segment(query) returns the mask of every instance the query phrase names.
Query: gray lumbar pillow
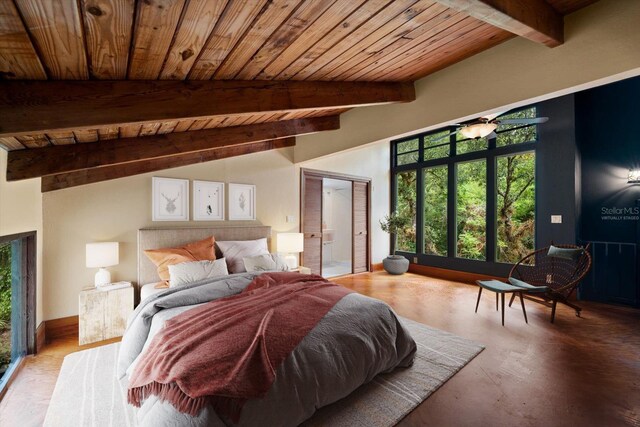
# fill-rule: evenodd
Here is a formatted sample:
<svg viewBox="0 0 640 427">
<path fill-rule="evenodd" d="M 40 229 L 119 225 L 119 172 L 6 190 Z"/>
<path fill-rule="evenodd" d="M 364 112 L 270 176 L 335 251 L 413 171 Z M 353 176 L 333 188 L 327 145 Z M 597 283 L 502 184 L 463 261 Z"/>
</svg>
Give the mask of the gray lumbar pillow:
<svg viewBox="0 0 640 427">
<path fill-rule="evenodd" d="M 550 257 L 554 257 L 559 258 L 575 261 L 577 261 L 584 252 L 584 248 L 575 248 L 577 249 L 569 248 L 561 248 L 550 245 L 547 255 Z"/>
<path fill-rule="evenodd" d="M 284 259 L 277 254 L 263 254 L 255 256 L 243 258 L 244 266 L 247 272 L 268 271 L 288 271 L 289 268 Z"/>
<path fill-rule="evenodd" d="M 224 257 L 216 260 L 207 260 L 181 263 L 169 266 L 170 281 L 169 286 L 174 287 L 183 285 L 205 279 L 221 276 L 228 275 L 227 265 Z"/>
</svg>

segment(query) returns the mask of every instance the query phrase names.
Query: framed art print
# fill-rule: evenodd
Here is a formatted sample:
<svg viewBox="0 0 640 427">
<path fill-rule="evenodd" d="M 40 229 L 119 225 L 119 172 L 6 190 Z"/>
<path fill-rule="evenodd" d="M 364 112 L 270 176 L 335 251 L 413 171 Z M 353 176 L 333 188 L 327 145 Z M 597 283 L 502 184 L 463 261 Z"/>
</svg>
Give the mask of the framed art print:
<svg viewBox="0 0 640 427">
<path fill-rule="evenodd" d="M 177 179 L 154 177 L 152 179 L 152 221 L 189 221 L 189 180 L 185 179 Z"/>
<path fill-rule="evenodd" d="M 237 184 L 229 183 L 229 220 L 256 220 L 256 208 L 255 204 L 256 196 L 256 185 Z"/>
<path fill-rule="evenodd" d="M 224 220 L 224 183 L 218 182 L 203 181 L 193 180 L 193 219 L 197 221 L 205 221 Z"/>
</svg>

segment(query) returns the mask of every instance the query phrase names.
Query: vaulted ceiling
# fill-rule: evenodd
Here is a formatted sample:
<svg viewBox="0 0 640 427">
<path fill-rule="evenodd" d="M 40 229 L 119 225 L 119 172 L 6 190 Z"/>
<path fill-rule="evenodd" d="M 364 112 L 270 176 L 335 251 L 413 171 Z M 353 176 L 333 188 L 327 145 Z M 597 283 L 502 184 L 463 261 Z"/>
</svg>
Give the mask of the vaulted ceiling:
<svg viewBox="0 0 640 427">
<path fill-rule="evenodd" d="M 0 146 L 10 151 L 8 179 L 43 176 L 44 191 L 101 180 L 76 179 L 90 169 L 103 168 L 98 176 L 108 179 L 128 174 L 105 173 L 119 164 L 128 164 L 129 175 L 184 164 L 177 156 L 190 154 L 191 163 L 252 152 L 240 144 L 253 144 L 255 151 L 293 145 L 295 134 L 339 128 L 339 120 L 331 118 L 357 106 L 414 100 L 411 82 L 518 35 L 551 47 L 563 43 L 563 16 L 589 4 L 595 0 L 141 0 L 8 0 L 0 2 L 0 80 L 0 136 Z M 129 160 L 114 164 L 112 153 L 103 154 L 102 161 L 75 162 L 75 167 L 52 167 L 60 156 L 82 156 L 107 150 L 129 150 L 138 154 Z M 142 147 L 171 143 L 167 135 L 182 133 L 183 149 L 151 153 Z M 222 146 L 214 139 L 228 137 L 220 128 L 242 129 L 236 146 Z M 147 161 L 147 167 L 137 169 L 133 163 Z M 151 159 L 162 159 L 155 168 L 148 164 Z M 276 129 L 268 127 L 280 122 L 289 124 Z M 38 157 L 26 152 L 38 149 Z"/>
</svg>

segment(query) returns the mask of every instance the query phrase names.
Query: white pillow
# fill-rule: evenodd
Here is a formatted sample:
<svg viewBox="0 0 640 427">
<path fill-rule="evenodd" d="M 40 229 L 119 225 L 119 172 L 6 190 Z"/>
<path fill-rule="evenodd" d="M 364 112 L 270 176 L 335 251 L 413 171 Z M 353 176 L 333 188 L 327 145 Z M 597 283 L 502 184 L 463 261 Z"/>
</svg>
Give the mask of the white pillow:
<svg viewBox="0 0 640 427">
<path fill-rule="evenodd" d="M 218 241 L 216 242 L 223 255 L 227 261 L 228 268 L 230 273 L 240 273 L 246 271 L 243 260 L 246 258 L 269 253 L 267 246 L 267 241 L 266 237 L 261 239 L 242 241 Z"/>
<path fill-rule="evenodd" d="M 169 266 L 170 281 L 169 286 L 172 287 L 181 286 L 190 283 L 205 279 L 219 276 L 228 275 L 226 262 L 224 258 L 221 258 L 216 260 L 207 260 L 181 263 L 172 265 Z"/>
<path fill-rule="evenodd" d="M 243 261 L 246 271 L 250 272 L 263 271 L 288 271 L 289 267 L 282 257 L 277 254 L 264 254 L 251 257 L 245 257 Z"/>
</svg>

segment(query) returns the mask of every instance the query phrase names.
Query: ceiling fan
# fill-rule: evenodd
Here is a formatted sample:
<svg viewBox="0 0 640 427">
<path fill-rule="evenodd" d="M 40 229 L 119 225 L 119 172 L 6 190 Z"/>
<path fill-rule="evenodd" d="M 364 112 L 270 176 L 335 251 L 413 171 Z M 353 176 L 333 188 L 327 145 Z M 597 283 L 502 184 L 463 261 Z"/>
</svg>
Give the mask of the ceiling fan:
<svg viewBox="0 0 640 427">
<path fill-rule="evenodd" d="M 524 125 L 544 123 L 548 121 L 549 117 L 523 118 L 513 118 L 499 119 L 498 117 L 506 113 L 506 111 L 481 117 L 473 121 L 465 123 L 456 123 L 455 126 L 459 126 L 458 129 L 438 139 L 443 139 L 452 135 L 459 133 L 465 137 L 471 139 L 476 139 L 485 137 L 494 138 L 496 137 L 495 131 L 498 125 L 516 124 L 520 124 Z"/>
</svg>

